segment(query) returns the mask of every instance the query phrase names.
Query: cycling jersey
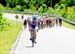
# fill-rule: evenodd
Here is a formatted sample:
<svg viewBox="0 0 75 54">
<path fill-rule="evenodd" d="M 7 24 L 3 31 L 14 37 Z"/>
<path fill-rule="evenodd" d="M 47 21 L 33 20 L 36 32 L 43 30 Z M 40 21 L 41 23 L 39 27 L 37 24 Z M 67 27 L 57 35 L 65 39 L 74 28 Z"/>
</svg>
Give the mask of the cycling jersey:
<svg viewBox="0 0 75 54">
<path fill-rule="evenodd" d="M 34 22 L 32 21 L 30 24 L 30 28 L 28 29 L 32 30 L 36 30 L 37 22 L 38 21 Z"/>
</svg>

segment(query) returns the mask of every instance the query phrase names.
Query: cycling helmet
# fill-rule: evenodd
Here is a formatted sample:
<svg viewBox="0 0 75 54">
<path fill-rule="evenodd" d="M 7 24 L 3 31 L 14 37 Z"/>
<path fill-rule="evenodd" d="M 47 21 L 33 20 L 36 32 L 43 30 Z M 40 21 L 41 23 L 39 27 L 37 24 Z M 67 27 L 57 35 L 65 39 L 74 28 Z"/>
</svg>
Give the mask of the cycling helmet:
<svg viewBox="0 0 75 54">
<path fill-rule="evenodd" d="M 38 16 L 37 15 L 33 15 L 32 17 L 33 19 L 37 19 Z"/>
</svg>

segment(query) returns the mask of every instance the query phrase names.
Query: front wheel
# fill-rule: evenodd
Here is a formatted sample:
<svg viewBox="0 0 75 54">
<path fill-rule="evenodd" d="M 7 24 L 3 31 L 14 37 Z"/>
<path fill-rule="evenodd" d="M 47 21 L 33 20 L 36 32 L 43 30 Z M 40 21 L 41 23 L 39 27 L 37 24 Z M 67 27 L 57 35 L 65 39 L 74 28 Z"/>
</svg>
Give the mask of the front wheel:
<svg viewBox="0 0 75 54">
<path fill-rule="evenodd" d="M 34 47 L 35 39 L 36 38 L 32 38 L 32 47 Z"/>
</svg>

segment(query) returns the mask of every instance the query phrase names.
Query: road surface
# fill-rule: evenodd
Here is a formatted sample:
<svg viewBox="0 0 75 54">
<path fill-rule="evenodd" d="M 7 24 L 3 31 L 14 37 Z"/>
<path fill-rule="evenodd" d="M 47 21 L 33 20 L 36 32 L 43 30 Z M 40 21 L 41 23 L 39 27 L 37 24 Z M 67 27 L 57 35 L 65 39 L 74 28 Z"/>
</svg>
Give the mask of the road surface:
<svg viewBox="0 0 75 54">
<path fill-rule="evenodd" d="M 42 30 L 39 30 L 38 34 L 37 32 L 37 41 L 36 39 L 37 45 L 36 43 L 34 48 L 31 47 L 31 41 L 29 40 L 30 36 L 30 34 L 28 30 L 29 29 L 24 29 L 21 34 L 18 42 L 16 47 L 14 47 L 16 48 L 11 50 L 11 54 L 75 54 L 75 30 L 73 30 L 63 27 L 59 28 L 61 27 L 57 28 L 55 27 L 53 28 L 46 28 Z"/>
</svg>

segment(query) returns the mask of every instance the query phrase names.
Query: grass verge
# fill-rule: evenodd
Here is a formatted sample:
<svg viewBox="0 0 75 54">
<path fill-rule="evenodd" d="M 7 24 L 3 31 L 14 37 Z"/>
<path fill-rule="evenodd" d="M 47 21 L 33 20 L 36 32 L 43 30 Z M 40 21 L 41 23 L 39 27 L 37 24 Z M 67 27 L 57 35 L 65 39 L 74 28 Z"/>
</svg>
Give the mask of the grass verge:
<svg viewBox="0 0 75 54">
<path fill-rule="evenodd" d="M 74 29 L 75 29 L 75 25 L 73 25 L 64 21 L 62 21 L 62 25 L 69 28 Z"/>
<path fill-rule="evenodd" d="M 7 30 L 0 31 L 0 54 L 9 54 L 10 49 L 12 48 L 13 44 L 15 41 L 22 27 L 21 28 L 21 23 L 16 21 L 8 20 L 10 24 L 10 25 Z"/>
</svg>

